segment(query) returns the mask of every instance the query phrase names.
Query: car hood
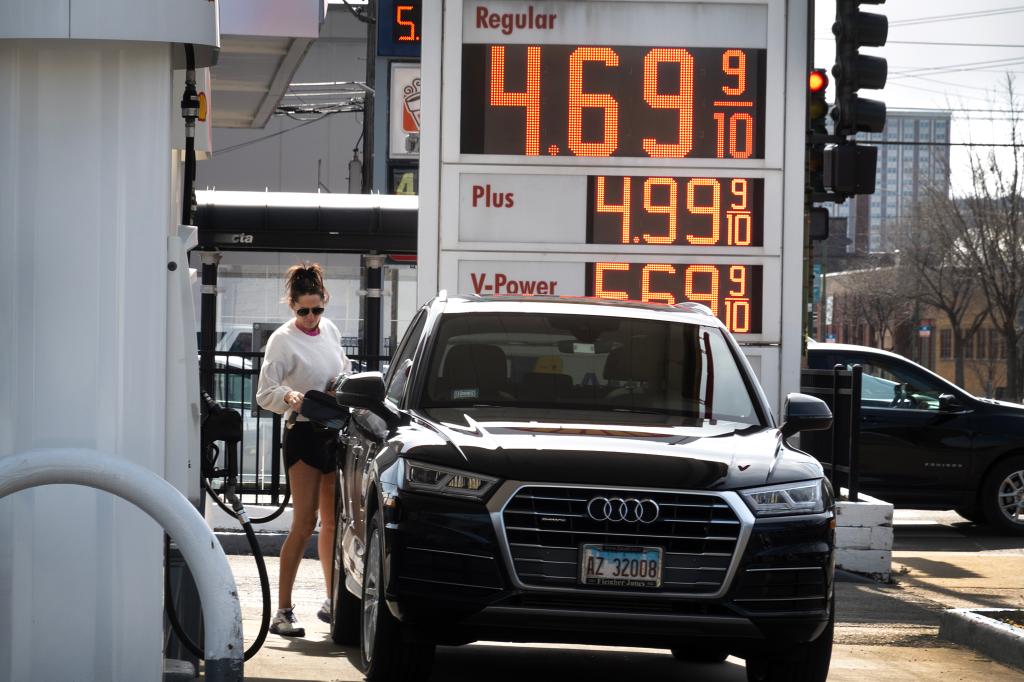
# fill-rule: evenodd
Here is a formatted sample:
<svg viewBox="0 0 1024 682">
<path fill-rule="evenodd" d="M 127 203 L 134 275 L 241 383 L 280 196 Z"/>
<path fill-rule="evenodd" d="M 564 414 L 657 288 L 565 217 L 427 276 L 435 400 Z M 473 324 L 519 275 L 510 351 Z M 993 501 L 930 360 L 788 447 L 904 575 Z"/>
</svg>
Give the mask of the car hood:
<svg viewBox="0 0 1024 682">
<path fill-rule="evenodd" d="M 447 445 L 440 448 L 436 438 L 406 440 L 403 456 L 510 480 L 636 487 L 702 489 L 730 489 L 821 477 L 821 467 L 812 457 L 785 447 L 777 429 L 726 421 L 706 422 L 700 420 L 672 425 L 638 424 L 635 418 L 612 422 L 608 420 L 581 420 L 577 415 L 551 414 L 542 419 L 509 417 L 508 411 L 445 409 L 422 410 L 416 414 L 417 422 Z"/>
</svg>

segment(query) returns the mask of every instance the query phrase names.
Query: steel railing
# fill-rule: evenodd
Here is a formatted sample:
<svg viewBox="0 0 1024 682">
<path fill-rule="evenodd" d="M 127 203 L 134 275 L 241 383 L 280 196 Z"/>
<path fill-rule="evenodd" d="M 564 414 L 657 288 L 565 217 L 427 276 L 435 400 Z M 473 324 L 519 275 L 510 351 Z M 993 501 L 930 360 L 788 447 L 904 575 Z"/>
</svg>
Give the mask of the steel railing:
<svg viewBox="0 0 1024 682">
<path fill-rule="evenodd" d="M 817 370 L 805 369 L 801 371 L 801 392 L 819 397 L 827 403 L 833 414 L 833 424 L 829 430 L 804 432 L 800 436 L 800 448 L 816 457 L 823 465 L 835 491 L 845 484 L 851 501 L 857 501 L 859 490 L 859 451 L 861 411 L 862 367 L 854 364 L 849 370 L 843 365 L 837 365 L 831 370 Z"/>
<path fill-rule="evenodd" d="M 238 492 L 246 504 L 259 505 L 279 505 L 288 493 L 281 448 L 284 424 L 281 416 L 258 407 L 255 398 L 264 352 L 214 351 L 212 386 L 214 399 L 224 407 L 241 412 L 243 419 L 242 439 L 238 446 L 238 459 L 236 466 Z M 374 359 L 381 369 L 386 368 L 390 355 L 371 356 L 361 355 L 356 347 L 343 345 L 343 349 L 352 361 L 356 369 L 362 369 Z M 221 448 L 213 466 L 212 479 L 227 473 L 226 450 Z"/>
</svg>

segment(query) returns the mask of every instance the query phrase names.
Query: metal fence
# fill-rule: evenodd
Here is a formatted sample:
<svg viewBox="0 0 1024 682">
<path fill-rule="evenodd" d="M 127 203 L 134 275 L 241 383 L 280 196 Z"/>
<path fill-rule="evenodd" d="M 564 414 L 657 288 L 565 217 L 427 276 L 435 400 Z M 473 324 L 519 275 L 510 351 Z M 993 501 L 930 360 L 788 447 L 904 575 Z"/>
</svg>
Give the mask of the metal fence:
<svg viewBox="0 0 1024 682">
<path fill-rule="evenodd" d="M 281 416 L 260 408 L 255 399 L 260 370 L 264 356 L 264 352 L 242 352 L 214 351 L 213 397 L 223 406 L 241 413 L 243 420 L 243 435 L 238 447 L 238 491 L 246 504 L 265 505 L 278 505 L 286 498 L 288 492 L 281 447 L 284 424 Z M 390 338 L 384 343 L 387 354 L 379 356 L 360 356 L 358 347 L 343 344 L 343 348 L 357 372 L 375 363 L 381 371 L 386 370 L 390 355 Z M 226 469 L 226 450 L 222 446 L 214 468 Z M 220 484 L 214 482 L 215 490 Z M 342 341 L 357 341 L 347 338 Z"/>
<path fill-rule="evenodd" d="M 857 501 L 859 490 L 859 454 L 862 371 L 860 364 L 848 369 L 843 365 L 837 365 L 831 370 L 812 370 L 806 369 L 801 371 L 801 392 L 819 397 L 827 403 L 833 414 L 833 424 L 829 430 L 804 432 L 800 436 L 801 449 L 816 457 L 820 461 L 836 491 L 843 485 L 847 488 L 850 501 Z"/>
</svg>

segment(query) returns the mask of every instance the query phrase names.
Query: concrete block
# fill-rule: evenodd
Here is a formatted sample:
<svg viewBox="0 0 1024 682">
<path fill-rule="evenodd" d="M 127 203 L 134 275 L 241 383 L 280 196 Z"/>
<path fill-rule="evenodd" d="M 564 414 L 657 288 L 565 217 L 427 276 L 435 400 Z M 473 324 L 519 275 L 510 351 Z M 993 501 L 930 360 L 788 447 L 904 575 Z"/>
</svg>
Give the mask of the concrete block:
<svg viewBox="0 0 1024 682">
<path fill-rule="evenodd" d="M 861 549 L 836 548 L 836 567 L 845 570 L 870 575 L 884 581 L 888 581 L 891 575 L 891 565 L 892 555 L 891 550 Z"/>
<path fill-rule="evenodd" d="M 870 529 L 871 536 L 869 549 L 878 549 L 891 550 L 893 546 L 894 532 L 892 526 L 877 526 Z"/>
<path fill-rule="evenodd" d="M 973 608 L 971 609 L 951 609 L 941 613 L 939 637 L 958 644 L 969 647 L 998 662 L 1024 670 L 1024 628 L 1011 625 L 999 619 L 1011 615 L 1018 619 L 1023 611 L 994 608 Z"/>
<path fill-rule="evenodd" d="M 845 549 L 872 549 L 871 540 L 872 528 L 864 527 L 842 526 L 837 526 L 836 531 L 836 546 Z"/>
<path fill-rule="evenodd" d="M 837 526 L 860 527 L 891 526 L 893 517 L 893 506 L 888 503 L 876 501 L 869 502 L 865 501 L 852 502 L 848 501 L 837 501 L 836 506 L 836 514 Z"/>
</svg>

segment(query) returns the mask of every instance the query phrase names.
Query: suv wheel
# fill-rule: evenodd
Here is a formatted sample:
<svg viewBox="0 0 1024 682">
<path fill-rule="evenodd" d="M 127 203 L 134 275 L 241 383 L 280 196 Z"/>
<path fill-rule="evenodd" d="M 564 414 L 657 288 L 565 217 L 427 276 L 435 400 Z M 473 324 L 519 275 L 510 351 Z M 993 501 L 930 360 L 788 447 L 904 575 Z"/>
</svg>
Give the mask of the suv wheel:
<svg viewBox="0 0 1024 682">
<path fill-rule="evenodd" d="M 381 515 L 378 511 L 370 521 L 367 531 L 367 549 L 365 553 L 362 598 L 362 611 L 360 635 L 362 668 L 369 682 L 414 682 L 426 679 L 429 675 L 434 653 L 434 645 L 404 640 L 399 623 L 389 611 L 384 596 L 384 568 Z"/>
<path fill-rule="evenodd" d="M 829 605 L 830 615 L 826 629 L 813 641 L 800 644 L 780 654 L 747 659 L 746 666 L 748 682 L 823 682 L 827 680 L 833 645 L 835 616 L 834 596 Z"/>
<path fill-rule="evenodd" d="M 990 471 L 983 484 L 982 491 L 982 507 L 990 523 L 1006 532 L 1014 534 L 1024 534 L 1024 456 L 1013 456 L 999 463 Z"/>
<path fill-rule="evenodd" d="M 336 520 L 333 555 L 334 559 L 332 576 L 331 595 L 331 615 L 330 632 L 332 640 L 338 645 L 355 645 L 359 642 L 360 624 L 360 600 L 349 592 L 346 586 L 346 573 L 344 565 L 342 547 L 342 530 L 343 526 L 340 520 Z"/>
</svg>

